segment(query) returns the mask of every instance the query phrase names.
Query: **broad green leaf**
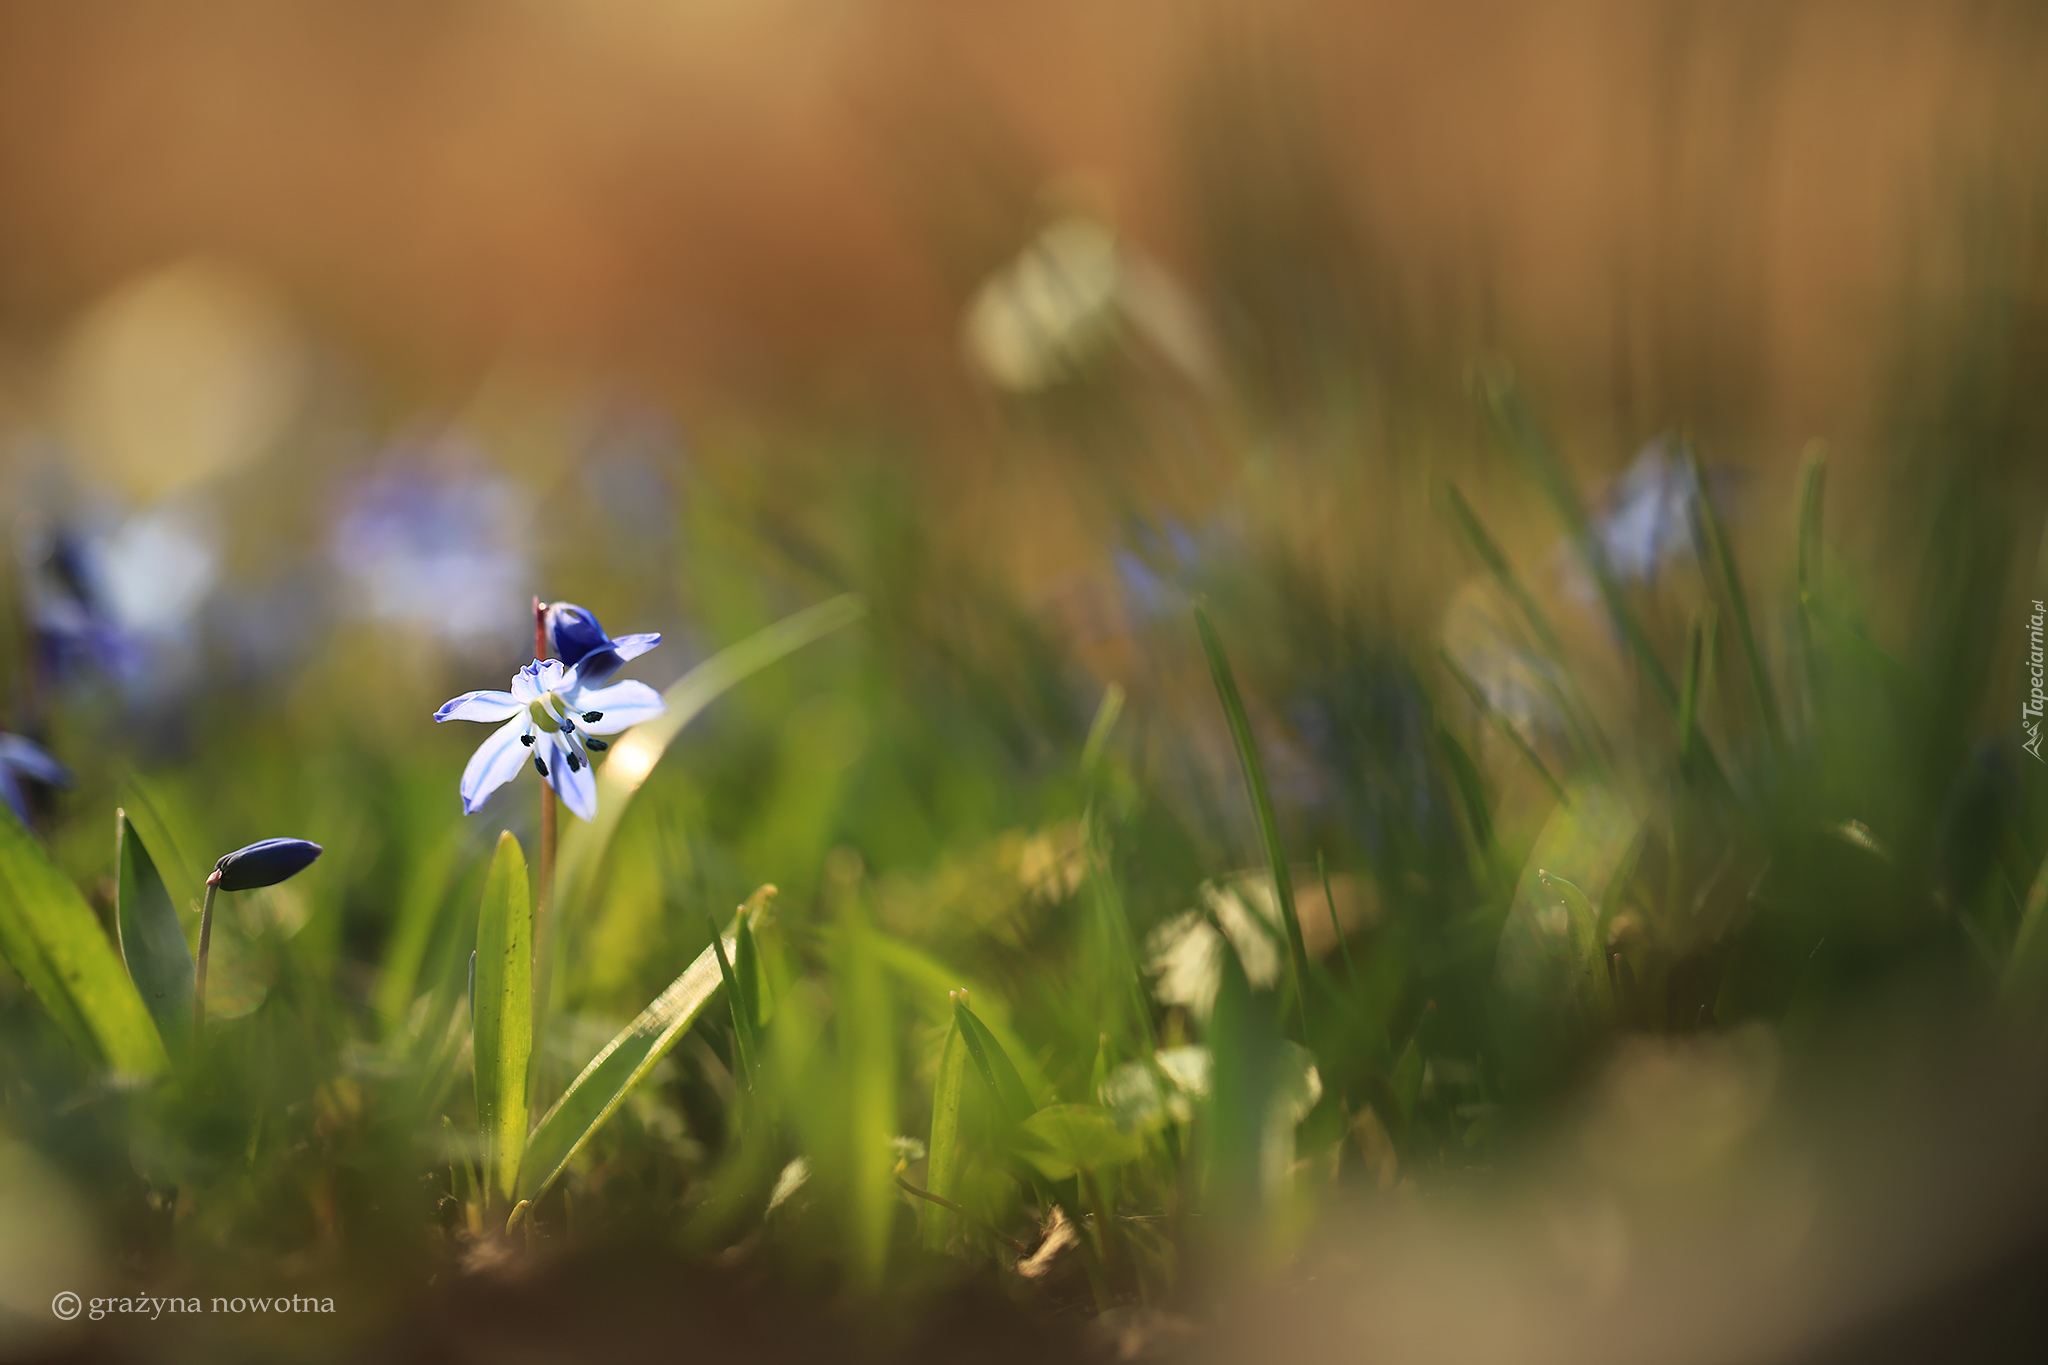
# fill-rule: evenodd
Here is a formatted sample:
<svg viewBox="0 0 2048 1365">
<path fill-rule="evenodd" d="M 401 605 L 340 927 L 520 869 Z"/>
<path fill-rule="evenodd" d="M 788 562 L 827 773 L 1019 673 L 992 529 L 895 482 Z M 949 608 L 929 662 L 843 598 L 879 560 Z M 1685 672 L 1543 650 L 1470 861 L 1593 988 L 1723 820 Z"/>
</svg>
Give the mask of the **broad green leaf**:
<svg viewBox="0 0 2048 1365">
<path fill-rule="evenodd" d="M 674 982 L 598 1053 L 539 1122 L 528 1139 L 520 1170 L 519 1197 L 538 1201 L 590 1136 L 608 1119 L 629 1092 L 660 1061 L 716 997 L 722 983 L 716 955 L 708 946 Z M 723 947 L 736 950 L 736 940 L 726 935 Z"/>
<path fill-rule="evenodd" d="M 1124 1131 L 1110 1114 L 1093 1105 L 1065 1104 L 1046 1107 L 1029 1116 L 1020 1127 L 1016 1143 L 1017 1152 L 1050 1180 L 1065 1180 L 1079 1171 L 1094 1171 L 1121 1165 L 1142 1155 L 1143 1142 L 1137 1135 Z"/>
<path fill-rule="evenodd" d="M 144 842 L 124 810 L 117 810 L 117 928 L 123 961 L 170 1054 L 182 1057 L 189 1044 L 192 1024 L 194 961 L 171 898 Z"/>
<path fill-rule="evenodd" d="M 151 1076 L 168 1065 L 164 1046 L 142 998 L 87 903 L 66 877 L 50 862 L 39 844 L 9 811 L 0 811 L 0 952 L 87 1058 L 122 1075 Z"/>
<path fill-rule="evenodd" d="M 969 1060 L 968 1050 L 958 1025 L 948 1028 L 942 1048 L 934 1090 L 932 1122 L 928 1141 L 926 1186 L 932 1194 L 958 1202 L 965 1161 L 961 1133 L 961 1111 Z M 925 1244 L 929 1250 L 944 1252 L 956 1228 L 957 1218 L 951 1211 L 936 1205 L 923 1209 Z"/>
<path fill-rule="evenodd" d="M 533 911 L 526 863 L 517 839 L 507 830 L 500 837 L 485 885 L 478 921 L 472 1008 L 472 1030 L 476 1112 L 486 1160 L 485 1185 L 489 1194 L 510 1204 L 518 1191 L 518 1176 L 527 1136 L 529 1063 L 533 1044 L 532 983 Z"/>
<path fill-rule="evenodd" d="M 1306 1033 L 1308 958 L 1294 900 L 1289 863 L 1282 843 L 1276 815 L 1250 725 L 1228 658 L 1204 607 L 1198 602 L 1194 609 L 1198 629 L 1222 707 L 1226 715 L 1271 868 L 1274 888 L 1289 946 L 1290 964 L 1297 1004 Z"/>
</svg>

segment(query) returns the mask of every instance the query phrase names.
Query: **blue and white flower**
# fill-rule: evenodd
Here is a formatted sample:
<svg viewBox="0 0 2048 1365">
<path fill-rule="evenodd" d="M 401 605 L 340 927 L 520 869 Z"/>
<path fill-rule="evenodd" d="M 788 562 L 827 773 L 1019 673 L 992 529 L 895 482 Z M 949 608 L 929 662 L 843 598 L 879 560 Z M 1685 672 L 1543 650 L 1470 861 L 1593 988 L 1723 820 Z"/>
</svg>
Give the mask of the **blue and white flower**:
<svg viewBox="0 0 2048 1365">
<path fill-rule="evenodd" d="M 474 813 L 496 789 L 513 779 L 528 760 L 574 813 L 588 822 L 596 812 L 596 787 L 589 756 L 609 748 L 605 738 L 665 712 L 661 696 L 643 682 L 629 681 L 598 688 L 563 660 L 534 660 L 513 676 L 510 691 L 471 691 L 448 701 L 435 713 L 435 721 L 462 720 L 503 723 L 475 752 L 465 769 L 460 786 L 465 813 Z M 600 675 L 608 679 L 616 664 Z"/>
</svg>

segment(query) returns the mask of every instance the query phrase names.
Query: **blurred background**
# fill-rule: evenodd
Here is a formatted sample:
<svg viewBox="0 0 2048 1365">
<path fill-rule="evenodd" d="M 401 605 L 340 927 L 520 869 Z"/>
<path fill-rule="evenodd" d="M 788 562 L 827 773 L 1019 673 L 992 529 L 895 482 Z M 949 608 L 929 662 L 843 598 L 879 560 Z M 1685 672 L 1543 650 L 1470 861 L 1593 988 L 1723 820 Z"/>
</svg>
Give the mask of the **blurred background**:
<svg viewBox="0 0 2048 1365">
<path fill-rule="evenodd" d="M 106 1191 L 133 1144 L 194 1188 L 234 1135 L 142 1121 L 85 1095 L 17 990 L 0 987 L 18 1081 L 0 1124 L 0 1195 L 50 1186 L 30 1213 L 77 1262 L 162 1267 L 332 1252 L 373 1284 L 372 1249 L 411 1243 L 366 1212 L 399 1185 L 397 1142 L 320 1076 L 357 1076 L 465 949 L 481 850 L 509 825 L 531 840 L 530 783 L 463 821 L 454 777 L 477 738 L 426 724 L 448 695 L 496 686 L 530 655 L 533 597 L 583 602 L 616 631 L 666 636 L 631 672 L 659 687 L 749 631 L 837 591 L 871 605 L 852 634 L 725 702 L 647 785 L 605 883 L 571 929 L 561 1039 L 571 1070 L 704 946 L 706 911 L 772 880 L 793 926 L 862 891 L 876 924 L 999 987 L 1055 1088 L 1087 1088 L 1100 1019 L 1062 998 L 1087 789 L 1078 756 L 1114 684 L 1123 702 L 1118 870 L 1135 942 L 1195 904 L 1205 882 L 1261 863 L 1188 608 L 1199 595 L 1229 639 L 1303 881 L 1320 959 L 1351 942 L 1373 981 L 1389 1064 L 1324 1059 L 1325 1126 L 1366 1188 L 1432 1172 L 1453 1187 L 1523 1159 L 1532 1189 L 1565 1102 L 1621 1143 L 1674 1147 L 1641 1113 L 1657 1085 L 1812 1133 L 1956 1079 L 1903 1040 L 1914 1080 L 1844 1080 L 1839 1106 L 1789 1095 L 1784 1075 L 1826 1075 L 1844 1031 L 1779 1065 L 1790 988 L 1739 992 L 1732 958 L 1799 981 L 1812 935 L 1694 928 L 1669 940 L 1671 1051 L 1481 1074 L 1501 1022 L 1482 1000 L 1517 893 L 1514 878 L 1572 775 L 1569 711 L 1530 669 L 1444 490 L 1454 483 L 1556 621 L 1603 752 L 1652 792 L 1674 778 L 1667 724 L 1488 407 L 1509 377 L 1674 671 L 1704 592 L 1684 468 L 1696 452 L 1756 600 L 1765 653 L 1780 677 L 1803 676 L 1793 616 L 1802 460 L 1827 457 L 1826 572 L 1856 638 L 1912 683 L 1831 740 L 1818 701 L 1784 723 L 1815 739 L 1788 760 L 1731 639 L 1707 663 L 1701 725 L 1774 814 L 1852 822 L 1938 904 L 1940 927 L 1878 932 L 1831 978 L 1844 1019 L 1954 1023 L 1957 985 L 2013 951 L 2044 807 L 2013 718 L 2048 497 L 2048 12 L 2019 0 L 927 0 L 0 3 L 0 721 L 69 769 L 69 786 L 29 781 L 21 807 L 106 914 L 107 813 L 140 777 L 194 850 L 294 832 L 328 845 L 321 873 L 228 928 L 223 1019 L 301 1018 L 261 1085 L 303 1091 L 311 1152 L 366 1151 L 391 1182 L 338 1193 L 315 1161 L 286 1162 L 174 1238 Z M 1778 1358 L 2022 1244 L 2039 1258 L 2040 1175 L 1969 1116 L 2038 1114 L 2038 1054 L 1960 1070 L 1953 1123 L 1900 1138 L 1928 1167 L 1979 1159 L 1995 1192 L 1870 1225 L 1948 1248 L 1898 1269 L 1827 1224 L 1813 1235 L 1832 1298 L 1670 1358 Z M 1543 1297 L 1561 1256 L 1589 1303 L 1618 1304 L 1611 1200 L 1531 1224 L 1377 1224 L 1327 1264 L 1470 1266 L 1469 1246 L 1529 1295 L 1525 1329 L 1450 1358 L 1645 1358 L 1624 1328 Z M 658 1101 L 624 1112 L 578 1206 L 598 1230 L 687 1205 L 725 1143 L 715 1056 L 678 1062 Z M 1359 1128 L 1359 1097 L 1430 1019 L 1442 1118 Z M 1793 1235 L 1762 1211 L 1710 1235 L 1682 1219 L 1655 1284 L 1689 1283 L 1693 1255 L 1724 1269 Z M 1729 1187 L 1856 1203 L 1886 1180 L 1728 1156 Z M 1468 865 L 1464 776 L 1433 738 L 1465 735 L 1502 849 Z M 929 1099 L 930 1020 L 904 1037 L 905 1131 Z M 1698 912 L 1723 872 L 1696 850 L 1659 864 Z M 1098 1349 L 1176 1350 L 1170 1315 L 1131 1319 Z M 1708 1274 L 1686 1313 L 1766 1292 Z M 1357 1306 L 1291 1322 L 1311 1351 Z"/>
</svg>

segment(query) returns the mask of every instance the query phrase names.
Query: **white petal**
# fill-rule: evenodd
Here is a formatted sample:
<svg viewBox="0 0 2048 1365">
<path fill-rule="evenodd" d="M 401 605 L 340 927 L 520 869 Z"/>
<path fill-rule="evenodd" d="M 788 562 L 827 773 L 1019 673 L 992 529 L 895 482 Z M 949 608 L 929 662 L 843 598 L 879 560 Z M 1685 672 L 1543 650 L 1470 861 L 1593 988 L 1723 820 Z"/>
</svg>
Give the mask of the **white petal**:
<svg viewBox="0 0 2048 1365">
<path fill-rule="evenodd" d="M 560 735 L 543 736 L 541 743 L 547 747 L 548 781 L 571 811 L 587 822 L 594 818 L 597 808 L 597 796 L 594 775 L 587 760 L 579 753 L 576 771 L 571 771 L 568 760 L 569 745 Z"/>
<path fill-rule="evenodd" d="M 509 718 L 521 709 L 521 704 L 510 692 L 494 691 L 471 691 L 448 701 L 434 715 L 436 722 L 459 720 L 486 722 L 500 721 Z"/>
<path fill-rule="evenodd" d="M 527 749 L 519 742 L 528 727 L 528 718 L 520 715 L 514 717 L 489 736 L 472 756 L 463 774 L 460 787 L 466 813 L 474 813 L 495 790 L 516 776 L 526 757 Z"/>
<path fill-rule="evenodd" d="M 579 691 L 571 703 L 579 712 L 601 712 L 601 720 L 582 724 L 582 729 L 602 735 L 615 734 L 631 726 L 663 714 L 666 708 L 661 696 L 645 683 L 628 680 L 605 688 Z"/>
<path fill-rule="evenodd" d="M 661 634 L 656 632 L 627 635 L 619 637 L 612 641 L 611 647 L 621 660 L 630 660 L 644 654 L 661 643 Z"/>
</svg>

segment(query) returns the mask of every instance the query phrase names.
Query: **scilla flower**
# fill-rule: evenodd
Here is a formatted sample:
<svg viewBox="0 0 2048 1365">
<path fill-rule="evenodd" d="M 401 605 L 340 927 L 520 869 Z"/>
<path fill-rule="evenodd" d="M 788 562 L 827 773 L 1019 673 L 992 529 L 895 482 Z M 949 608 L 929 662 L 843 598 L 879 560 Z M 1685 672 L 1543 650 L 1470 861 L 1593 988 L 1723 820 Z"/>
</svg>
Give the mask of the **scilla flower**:
<svg viewBox="0 0 2048 1365">
<path fill-rule="evenodd" d="M 547 606 L 543 615 L 547 645 L 564 664 L 574 669 L 585 686 L 596 687 L 610 680 L 625 662 L 655 647 L 662 640 L 659 633 L 634 634 L 613 639 L 607 635 L 593 613 L 573 604 L 557 602 Z"/>
<path fill-rule="evenodd" d="M 459 784 L 466 814 L 475 812 L 496 789 L 512 779 L 528 760 L 574 813 L 587 822 L 596 814 L 596 788 L 588 756 L 609 747 L 603 738 L 664 713 L 665 705 L 653 688 L 634 680 L 596 688 L 561 660 L 534 660 L 513 676 L 510 691 L 472 691 L 449 701 L 435 713 L 435 721 L 466 720 L 504 723 L 475 751 Z"/>
</svg>

